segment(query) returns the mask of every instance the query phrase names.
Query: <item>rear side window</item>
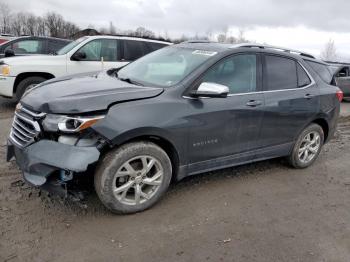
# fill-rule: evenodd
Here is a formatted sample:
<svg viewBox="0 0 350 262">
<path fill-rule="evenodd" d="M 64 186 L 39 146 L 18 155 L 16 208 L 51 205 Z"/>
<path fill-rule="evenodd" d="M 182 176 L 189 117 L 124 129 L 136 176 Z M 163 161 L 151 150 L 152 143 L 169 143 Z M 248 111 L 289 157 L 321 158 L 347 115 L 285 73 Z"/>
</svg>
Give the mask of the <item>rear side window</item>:
<svg viewBox="0 0 350 262">
<path fill-rule="evenodd" d="M 124 49 L 123 56 L 124 60 L 129 61 L 133 61 L 141 57 L 147 53 L 145 49 L 146 48 L 142 41 L 126 40 L 122 41 L 125 43 L 123 45 Z"/>
<path fill-rule="evenodd" d="M 294 60 L 282 57 L 266 55 L 265 58 L 266 65 L 265 69 L 267 81 L 267 90 L 280 90 L 297 88 L 298 84 L 296 64 Z"/>
<path fill-rule="evenodd" d="M 306 60 L 306 61 L 312 68 L 320 77 L 322 80 L 329 84 L 331 83 L 333 77 L 327 66 L 322 64 Z"/>
<path fill-rule="evenodd" d="M 167 46 L 167 45 L 159 43 L 149 42 L 144 42 L 144 43 L 146 46 L 147 53 L 149 53 L 157 50 L 166 46 Z"/>
<path fill-rule="evenodd" d="M 298 82 L 298 87 L 303 87 L 307 86 L 311 84 L 311 81 L 308 75 L 305 71 L 300 64 L 297 63 Z"/>
<path fill-rule="evenodd" d="M 54 54 L 59 50 L 68 44 L 69 44 L 69 42 L 61 41 L 49 40 L 48 43 L 48 53 L 50 54 Z"/>
</svg>

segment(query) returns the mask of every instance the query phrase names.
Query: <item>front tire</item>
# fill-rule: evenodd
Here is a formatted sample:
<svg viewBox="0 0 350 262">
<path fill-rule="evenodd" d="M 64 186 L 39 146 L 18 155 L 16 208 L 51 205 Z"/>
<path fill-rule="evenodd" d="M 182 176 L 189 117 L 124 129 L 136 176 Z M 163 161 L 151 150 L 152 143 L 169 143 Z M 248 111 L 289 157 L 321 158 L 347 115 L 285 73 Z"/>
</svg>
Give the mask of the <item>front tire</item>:
<svg viewBox="0 0 350 262">
<path fill-rule="evenodd" d="M 115 149 L 105 155 L 101 162 L 98 166 L 96 170 L 94 182 L 96 192 L 103 204 L 110 210 L 115 213 L 122 214 L 134 213 L 146 210 L 158 202 L 168 189 L 172 175 L 172 167 L 171 162 L 167 154 L 159 147 L 153 143 L 144 141 L 146 142 L 132 142 Z"/>
<path fill-rule="evenodd" d="M 324 141 L 324 133 L 322 127 L 317 124 L 312 124 L 305 128 L 304 130 L 299 136 L 288 159 L 289 164 L 293 167 L 301 169 L 302 168 L 306 168 L 313 164 L 317 158 L 322 148 Z"/>
<path fill-rule="evenodd" d="M 32 76 L 24 79 L 18 84 L 15 96 L 16 101 L 19 102 L 26 90 L 30 88 L 47 80 L 47 79 L 42 77 L 36 76 Z"/>
</svg>

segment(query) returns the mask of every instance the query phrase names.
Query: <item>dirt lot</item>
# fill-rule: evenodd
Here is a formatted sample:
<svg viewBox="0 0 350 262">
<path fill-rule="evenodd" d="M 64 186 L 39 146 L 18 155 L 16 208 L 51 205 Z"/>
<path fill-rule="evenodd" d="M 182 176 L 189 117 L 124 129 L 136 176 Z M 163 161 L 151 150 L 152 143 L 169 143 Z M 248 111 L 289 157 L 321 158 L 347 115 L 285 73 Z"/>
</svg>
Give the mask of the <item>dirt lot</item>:
<svg viewBox="0 0 350 262">
<path fill-rule="evenodd" d="M 341 120 L 336 138 L 325 147 L 319 159 L 311 168 L 304 170 L 294 170 L 289 168 L 280 160 L 274 160 L 192 177 L 173 185 L 164 200 L 152 209 L 143 213 L 127 216 L 114 216 L 102 207 L 94 193 L 90 195 L 85 206 L 50 198 L 46 194 L 23 183 L 19 172 L 13 163 L 6 163 L 4 159 L 6 138 L 9 128 L 14 104 L 0 99 L 0 261 L 260 261 L 350 261 L 350 148 L 350 103 L 343 104 L 342 112 L 349 115 Z"/>
</svg>

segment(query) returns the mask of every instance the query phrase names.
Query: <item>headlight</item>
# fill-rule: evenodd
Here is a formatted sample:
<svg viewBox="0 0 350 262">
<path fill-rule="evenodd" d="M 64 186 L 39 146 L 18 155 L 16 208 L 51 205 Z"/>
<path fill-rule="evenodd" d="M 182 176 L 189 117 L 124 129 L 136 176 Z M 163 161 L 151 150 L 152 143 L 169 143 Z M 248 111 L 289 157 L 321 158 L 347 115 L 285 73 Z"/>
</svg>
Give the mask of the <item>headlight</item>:
<svg viewBox="0 0 350 262">
<path fill-rule="evenodd" d="M 48 114 L 43 121 L 43 126 L 46 131 L 57 132 L 58 130 L 63 132 L 66 133 L 76 133 L 81 131 L 90 127 L 100 120 L 104 118 L 104 115 L 95 116 L 87 117 L 76 117 L 64 116 L 60 115 Z"/>
<path fill-rule="evenodd" d="M 9 76 L 10 74 L 10 66 L 6 64 L 2 64 L 1 66 L 0 64 L 0 74 L 3 76 Z"/>
</svg>

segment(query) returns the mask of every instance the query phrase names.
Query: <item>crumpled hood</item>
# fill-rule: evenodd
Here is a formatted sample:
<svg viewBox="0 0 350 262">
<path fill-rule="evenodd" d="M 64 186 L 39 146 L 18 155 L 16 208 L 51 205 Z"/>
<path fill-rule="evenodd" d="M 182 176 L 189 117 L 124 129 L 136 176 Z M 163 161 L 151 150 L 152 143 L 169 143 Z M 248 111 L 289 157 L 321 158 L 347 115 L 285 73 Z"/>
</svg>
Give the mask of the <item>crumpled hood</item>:
<svg viewBox="0 0 350 262">
<path fill-rule="evenodd" d="M 140 86 L 127 83 L 127 82 L 118 80 L 115 76 L 106 74 L 108 72 L 93 72 L 62 77 L 49 80 L 37 86 L 23 96 L 21 100 L 21 104 L 29 109 L 39 112 L 62 114 L 75 114 L 106 110 L 111 104 L 124 101 L 149 98 L 157 96 L 163 92 L 162 88 Z"/>
</svg>

